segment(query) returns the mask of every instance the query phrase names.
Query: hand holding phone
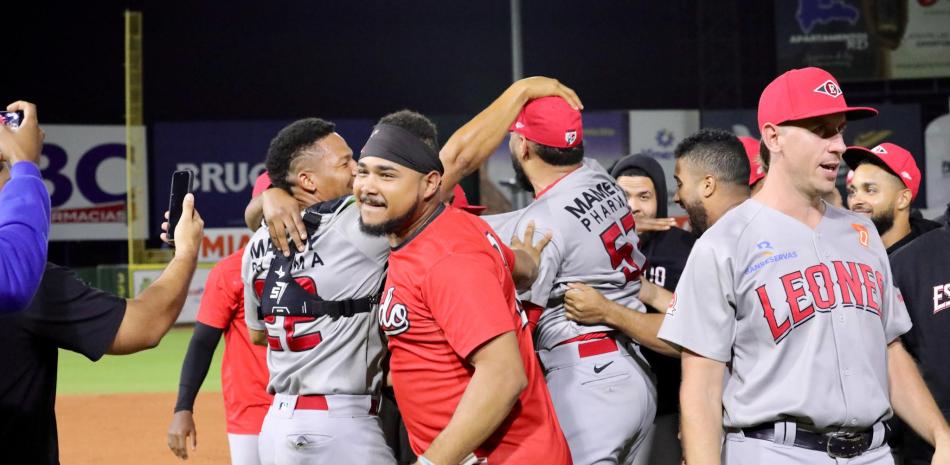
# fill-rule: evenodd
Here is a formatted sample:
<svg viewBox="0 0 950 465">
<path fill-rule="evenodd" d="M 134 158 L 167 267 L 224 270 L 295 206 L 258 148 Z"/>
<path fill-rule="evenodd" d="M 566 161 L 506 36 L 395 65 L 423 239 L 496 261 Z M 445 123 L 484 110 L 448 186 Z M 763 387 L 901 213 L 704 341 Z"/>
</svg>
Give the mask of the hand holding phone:
<svg viewBox="0 0 950 465">
<path fill-rule="evenodd" d="M 8 127 L 12 129 L 17 129 L 23 121 L 24 117 L 24 113 L 21 109 L 16 111 L 0 111 L 0 124 Z"/>
<path fill-rule="evenodd" d="M 6 106 L 6 111 L 0 111 L 0 160 L 7 160 L 11 165 L 20 161 L 28 161 L 34 163 L 38 163 L 42 151 L 44 134 L 38 123 L 35 105 L 28 102 L 18 101 Z"/>
<path fill-rule="evenodd" d="M 189 170 L 175 171 L 172 176 L 168 215 L 168 222 L 169 222 L 166 239 L 169 243 L 174 244 L 175 239 L 174 234 L 182 214 L 182 203 L 186 195 L 193 192 L 194 173 Z"/>
</svg>

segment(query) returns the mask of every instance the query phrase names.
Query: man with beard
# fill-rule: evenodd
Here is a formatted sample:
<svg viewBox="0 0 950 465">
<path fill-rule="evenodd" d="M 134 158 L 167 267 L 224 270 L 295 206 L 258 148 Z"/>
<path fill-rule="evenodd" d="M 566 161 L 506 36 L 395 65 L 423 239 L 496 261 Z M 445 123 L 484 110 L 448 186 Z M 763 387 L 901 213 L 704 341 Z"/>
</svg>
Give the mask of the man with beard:
<svg viewBox="0 0 950 465">
<path fill-rule="evenodd" d="M 354 189 L 360 210 L 360 227 L 366 233 L 388 237 L 391 248 L 388 273 L 379 314 L 380 325 L 389 338 L 391 380 L 419 465 L 544 463 L 558 465 L 570 465 L 570 454 L 559 426 L 535 354 L 526 318 L 517 301 L 511 266 L 525 262 L 537 265 L 540 251 L 516 256 L 482 219 L 444 204 L 440 192 L 444 169 L 436 150 L 437 140 L 434 125 L 421 115 L 404 112 L 400 119 L 382 119 L 361 152 Z M 524 235 L 526 242 L 532 241 L 533 227 L 529 226 Z M 522 283 L 529 287 L 533 278 Z"/>
<path fill-rule="evenodd" d="M 535 337 L 539 356 L 546 373 L 546 380 L 575 464 L 611 463 L 632 464 L 654 419 L 656 395 L 650 370 L 640 351 L 639 344 L 674 355 L 675 349 L 655 337 L 663 316 L 649 313 L 637 297 L 641 287 L 640 278 L 646 260 L 637 249 L 634 218 L 624 193 L 597 161 L 584 158 L 581 115 L 558 97 L 529 101 L 512 125 L 509 146 L 517 179 L 523 187 L 536 193 L 534 202 L 522 210 L 485 219 L 504 237 L 521 236 L 531 222 L 553 233 L 553 240 L 543 252 L 538 277 L 530 291 L 522 295 L 530 323 L 537 325 Z M 637 320 L 633 339 L 605 324 L 582 324 L 569 318 L 564 306 L 565 294 L 573 283 L 582 283 L 624 307 L 624 313 Z"/>
<path fill-rule="evenodd" d="M 848 186 L 848 208 L 871 219 L 882 239 L 889 256 L 924 233 L 940 227 L 940 223 L 911 216 L 911 204 L 918 193 L 921 179 L 921 174 L 911 153 L 896 144 L 883 143 L 871 149 L 857 146 L 848 148 L 842 158 L 855 173 Z"/>
<path fill-rule="evenodd" d="M 741 145 L 734 135 L 725 131 L 704 129 L 682 141 L 675 151 L 676 161 L 675 170 L 678 187 L 674 199 L 689 213 L 689 220 L 700 233 L 729 210 L 749 198 L 749 167 Z M 649 449 L 649 461 L 637 463 L 679 463 L 682 456 L 677 435 L 678 425 L 675 419 L 678 409 L 679 363 L 672 367 L 668 362 L 669 358 L 655 356 L 649 360 L 658 377 L 659 403 L 653 443 Z M 626 307 L 608 300 L 588 286 L 571 283 L 571 289 L 566 293 L 565 300 L 568 318 L 586 324 L 606 324 L 636 338 L 649 327 L 644 325 L 641 314 L 627 311 Z M 641 165 L 651 166 L 653 159 L 643 160 L 634 156 L 623 160 L 614 168 L 620 183 L 632 187 L 632 183 L 624 179 L 626 171 L 617 169 L 636 161 Z M 648 262 L 652 267 L 650 237 L 644 233 L 645 248 Z M 671 298 L 664 296 L 655 303 L 665 312 Z M 655 209 L 665 216 L 665 205 L 658 205 Z M 633 212 L 651 209 L 632 205 Z M 664 188 L 661 171 L 657 184 Z M 666 284 L 675 289 L 676 281 Z M 687 255 L 692 244 L 690 239 L 689 247 L 685 247 Z M 643 293 L 650 288 L 645 283 Z"/>
<path fill-rule="evenodd" d="M 627 200 L 637 224 L 638 246 L 645 256 L 648 267 L 643 278 L 670 292 L 674 291 L 695 239 L 694 235 L 675 226 L 675 220 L 667 215 L 667 191 L 666 178 L 662 168 L 655 158 L 646 155 L 638 154 L 623 158 L 611 169 L 611 174 L 627 195 Z M 679 465 L 682 456 L 678 437 L 678 395 L 680 375 L 680 364 L 678 359 L 659 354 L 653 351 L 643 352 L 656 376 L 657 386 L 657 412 L 653 427 L 642 451 L 638 456 L 637 463 L 659 465 Z M 568 297 L 584 287 L 582 283 L 568 291 Z M 649 302 L 642 297 L 647 290 L 641 288 L 641 300 L 650 307 Z M 651 312 L 662 312 L 666 309 L 665 305 L 658 309 L 651 307 Z"/>
<path fill-rule="evenodd" d="M 259 224 L 262 213 L 269 223 L 257 231 L 246 248 L 242 269 L 245 292 L 245 317 L 255 343 L 268 345 L 269 391 L 277 394 L 264 423 L 259 440 L 262 464 L 330 462 L 350 463 L 393 463 L 392 454 L 384 443 L 375 413 L 381 376 L 382 347 L 375 321 L 378 288 L 382 281 L 389 248 L 385 240 L 361 233 L 351 192 L 355 166 L 350 148 L 327 121 L 312 118 L 292 123 L 273 140 L 268 153 L 267 169 L 274 186 L 249 206 L 245 214 L 249 224 Z M 440 154 L 448 170 L 442 188 L 447 191 L 485 160 L 503 137 L 511 119 L 528 99 L 558 94 L 580 105 L 574 92 L 554 80 L 536 76 L 516 82 L 487 108 L 453 135 Z M 514 264 L 516 279 L 530 281 L 536 272 L 529 257 Z M 384 119 L 393 122 L 408 119 L 399 112 Z M 531 243 L 515 254 L 531 253 Z M 289 242 L 283 231 L 293 231 Z"/>
<path fill-rule="evenodd" d="M 737 147 L 729 137 L 735 138 L 731 133 L 713 129 L 704 129 L 684 139 L 675 149 L 676 159 L 674 178 L 677 182 L 677 190 L 674 195 L 674 200 L 687 211 L 690 224 L 699 225 L 700 234 L 730 210 L 750 198 L 750 189 L 740 181 L 749 170 L 749 165 L 740 159 L 741 153 L 736 152 Z M 625 311 L 626 307 L 609 301 L 590 287 L 572 283 L 565 299 L 568 318 L 586 324 L 608 324 L 634 337 L 642 331 L 643 322 L 638 314 Z M 657 309 L 665 312 L 671 300 L 671 295 L 664 293 L 644 300 Z M 644 284 L 641 297 L 650 286 Z"/>
<path fill-rule="evenodd" d="M 730 210 L 696 242 L 658 336 L 683 348 L 682 427 L 686 462 L 692 465 L 725 464 L 893 464 L 881 421 L 896 411 L 930 442 L 938 444 L 934 463 L 946 463 L 950 446 L 950 431 L 899 338 L 910 326 L 908 315 L 893 281 L 882 241 L 866 218 L 828 204 L 821 197 L 834 189 L 841 156 L 846 149 L 842 132 L 848 120 L 876 115 L 875 109 L 848 106 L 835 77 L 817 67 L 787 71 L 767 86 L 760 97 L 758 115 L 760 133 L 771 155 L 769 173 L 759 194 Z"/>
<path fill-rule="evenodd" d="M 673 198 L 688 214 L 691 230 L 698 236 L 703 234 L 707 229 L 727 212 L 750 197 L 750 167 L 744 147 L 733 133 L 717 129 L 703 129 L 685 139 L 673 150 L 676 161 L 674 175 L 677 185 L 677 191 Z"/>
</svg>

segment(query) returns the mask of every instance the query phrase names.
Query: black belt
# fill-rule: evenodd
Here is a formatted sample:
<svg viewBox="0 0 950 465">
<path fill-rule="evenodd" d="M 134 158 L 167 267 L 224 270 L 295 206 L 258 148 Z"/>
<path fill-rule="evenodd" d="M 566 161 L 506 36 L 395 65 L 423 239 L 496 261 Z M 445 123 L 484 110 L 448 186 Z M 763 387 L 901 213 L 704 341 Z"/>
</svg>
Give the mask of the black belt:
<svg viewBox="0 0 950 465">
<path fill-rule="evenodd" d="M 797 427 L 793 445 L 806 449 L 826 452 L 829 456 L 837 458 L 852 458 L 860 455 L 869 450 L 873 441 L 873 427 L 862 431 L 837 431 L 822 433 L 811 431 Z M 771 441 L 775 440 L 775 423 L 768 423 L 739 429 L 746 437 Z M 886 443 L 886 436 L 889 429 L 885 429 L 885 437 L 881 444 Z"/>
</svg>

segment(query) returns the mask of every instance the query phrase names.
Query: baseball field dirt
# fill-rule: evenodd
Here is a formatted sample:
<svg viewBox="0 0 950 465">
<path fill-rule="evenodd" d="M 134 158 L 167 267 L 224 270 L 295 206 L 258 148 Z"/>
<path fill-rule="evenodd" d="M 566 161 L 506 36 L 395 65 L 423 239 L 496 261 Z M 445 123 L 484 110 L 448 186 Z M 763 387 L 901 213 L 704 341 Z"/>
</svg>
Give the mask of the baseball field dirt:
<svg viewBox="0 0 950 465">
<path fill-rule="evenodd" d="M 59 375 L 56 404 L 60 449 L 60 460 L 63 465 L 175 465 L 230 464 L 220 380 L 220 362 L 224 344 L 220 342 L 207 377 L 195 404 L 198 445 L 196 452 L 189 451 L 189 460 L 183 461 L 174 456 L 167 447 L 166 435 L 175 402 L 182 360 L 192 333 L 191 327 L 172 329 L 157 348 L 128 356 L 106 356 L 95 364 L 72 352 L 60 351 Z"/>
</svg>

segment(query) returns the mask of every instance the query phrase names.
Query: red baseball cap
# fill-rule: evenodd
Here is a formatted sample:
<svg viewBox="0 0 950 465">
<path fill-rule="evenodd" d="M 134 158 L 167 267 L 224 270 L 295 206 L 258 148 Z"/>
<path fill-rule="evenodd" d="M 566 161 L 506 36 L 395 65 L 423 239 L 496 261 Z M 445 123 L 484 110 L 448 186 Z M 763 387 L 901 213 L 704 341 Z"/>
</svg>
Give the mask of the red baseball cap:
<svg viewBox="0 0 950 465">
<path fill-rule="evenodd" d="M 579 111 L 574 109 L 561 97 L 550 96 L 532 100 L 525 105 L 510 128 L 510 132 L 516 132 L 522 135 L 527 139 L 546 146 L 561 148 L 569 148 L 574 147 L 581 143 L 583 132 L 581 115 Z"/>
<path fill-rule="evenodd" d="M 252 193 L 252 199 L 260 195 L 266 190 L 271 187 L 271 182 L 269 176 L 265 170 L 261 175 L 259 175 L 255 182 Z"/>
<path fill-rule="evenodd" d="M 765 177 L 766 173 L 759 160 L 760 145 L 760 141 L 752 137 L 746 136 L 739 136 L 738 138 L 742 143 L 749 161 L 750 167 L 749 186 L 753 185 L 757 182 Z"/>
<path fill-rule="evenodd" d="M 453 190 L 454 198 L 451 205 L 454 207 L 479 216 L 488 207 L 479 205 L 470 205 L 468 202 L 467 197 L 463 189 L 460 185 L 455 185 Z"/>
<path fill-rule="evenodd" d="M 779 76 L 764 89 L 760 97 L 758 109 L 758 123 L 760 132 L 765 123 L 777 124 L 814 117 L 846 112 L 847 120 L 863 119 L 877 115 L 877 110 L 869 107 L 848 107 L 844 95 L 836 79 L 825 70 L 814 67 L 791 70 Z"/>
<path fill-rule="evenodd" d="M 843 159 L 852 170 L 856 169 L 861 160 L 865 158 L 871 158 L 882 162 L 890 172 L 899 178 L 911 192 L 914 199 L 918 194 L 921 180 L 921 173 L 912 154 L 904 148 L 892 143 L 883 143 L 871 149 L 858 146 L 849 147 L 843 155 Z"/>
</svg>

